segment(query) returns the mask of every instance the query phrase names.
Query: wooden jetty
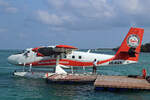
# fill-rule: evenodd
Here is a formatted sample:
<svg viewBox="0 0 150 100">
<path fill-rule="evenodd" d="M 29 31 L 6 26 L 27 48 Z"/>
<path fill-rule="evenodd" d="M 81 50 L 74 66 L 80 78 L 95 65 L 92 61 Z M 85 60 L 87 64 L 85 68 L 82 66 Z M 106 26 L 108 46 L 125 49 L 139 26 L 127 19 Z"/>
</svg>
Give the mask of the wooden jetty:
<svg viewBox="0 0 150 100">
<path fill-rule="evenodd" d="M 141 76 L 133 76 L 135 75 L 127 76 L 107 76 L 103 75 L 87 74 L 61 74 L 41 72 L 15 72 L 13 73 L 15 76 L 19 76 L 33 78 L 46 78 L 46 82 L 49 83 L 61 83 L 70 84 L 78 83 L 83 84 L 94 83 L 94 89 L 97 90 L 114 89 L 126 89 L 143 90 L 150 90 L 150 76 L 148 77 L 146 77 L 146 79 Z"/>
<path fill-rule="evenodd" d="M 55 74 L 50 76 L 45 80 L 49 83 L 53 83 L 51 82 L 58 83 L 94 83 L 97 77 L 97 75 L 91 74 Z"/>
<path fill-rule="evenodd" d="M 140 90 L 150 90 L 150 83 L 145 79 L 141 77 L 136 77 L 120 76 L 108 76 L 98 75 L 96 80 L 94 84 L 94 85 L 95 90 L 98 90 L 107 89 L 105 88 L 110 89 L 108 88 L 115 89 L 132 89 L 137 90 L 135 89 Z"/>
</svg>

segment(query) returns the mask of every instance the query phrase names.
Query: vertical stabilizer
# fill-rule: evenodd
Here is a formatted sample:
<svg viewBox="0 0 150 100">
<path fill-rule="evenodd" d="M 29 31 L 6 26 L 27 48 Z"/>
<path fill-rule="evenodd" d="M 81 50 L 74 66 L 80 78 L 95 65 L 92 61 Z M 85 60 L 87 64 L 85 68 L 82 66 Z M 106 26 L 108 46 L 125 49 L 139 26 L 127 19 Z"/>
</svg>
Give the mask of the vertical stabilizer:
<svg viewBox="0 0 150 100">
<path fill-rule="evenodd" d="M 114 60 L 124 60 L 135 61 L 137 62 L 138 60 L 141 47 L 143 35 L 144 33 L 144 29 L 140 28 L 134 28 L 132 26 L 128 33 L 121 45 L 116 54 Z"/>
</svg>

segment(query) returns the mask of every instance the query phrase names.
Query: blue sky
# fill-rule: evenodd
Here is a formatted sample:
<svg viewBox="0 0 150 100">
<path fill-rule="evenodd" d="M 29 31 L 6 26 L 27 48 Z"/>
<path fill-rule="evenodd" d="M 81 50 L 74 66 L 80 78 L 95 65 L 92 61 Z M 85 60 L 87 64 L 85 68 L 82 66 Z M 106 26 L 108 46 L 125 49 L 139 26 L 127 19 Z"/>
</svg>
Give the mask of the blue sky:
<svg viewBox="0 0 150 100">
<path fill-rule="evenodd" d="M 61 44 L 72 45 L 81 48 L 110 48 L 115 47 L 120 45 L 129 30 L 130 27 L 134 25 L 134 26 L 144 28 L 145 30 L 144 36 L 143 43 L 150 42 L 150 9 L 149 4 L 150 6 L 150 0 L 0 0 L 0 49 L 21 49 L 40 46 L 54 45 Z"/>
</svg>

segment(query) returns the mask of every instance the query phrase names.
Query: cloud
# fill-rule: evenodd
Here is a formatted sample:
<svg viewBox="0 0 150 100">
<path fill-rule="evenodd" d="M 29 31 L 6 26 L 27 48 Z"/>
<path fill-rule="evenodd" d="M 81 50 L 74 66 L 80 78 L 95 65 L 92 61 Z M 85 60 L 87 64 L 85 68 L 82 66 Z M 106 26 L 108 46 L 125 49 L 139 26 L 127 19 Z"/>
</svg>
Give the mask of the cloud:
<svg viewBox="0 0 150 100">
<path fill-rule="evenodd" d="M 75 30 L 93 29 L 95 30 L 96 28 L 99 29 L 104 26 L 105 22 L 110 22 L 116 15 L 116 14 L 113 7 L 112 7 L 110 3 L 108 3 L 108 0 L 73 0 L 47 0 L 48 4 L 49 10 L 47 10 L 48 14 L 51 15 L 55 14 L 59 19 L 61 23 L 59 23 L 59 25 L 61 24 L 62 26 L 68 28 L 66 29 Z M 42 19 L 45 23 L 46 25 L 49 21 L 50 24 L 50 17 L 48 18 L 41 17 Z M 49 19 L 48 21 L 45 19 Z M 44 14 L 41 15 L 44 16 Z"/>
<path fill-rule="evenodd" d="M 47 0 L 49 5 L 49 7 L 53 7 L 53 10 L 56 10 L 61 13 L 62 9 L 65 12 L 75 14 L 77 14 L 84 17 L 89 17 L 93 18 L 94 16 L 94 18 L 103 17 L 108 17 L 112 16 L 113 12 L 113 8 L 107 3 L 107 0 L 93 0 L 95 1 L 91 0 L 68 0 L 70 1 L 66 0 Z"/>
<path fill-rule="evenodd" d="M 96 18 L 108 17 L 113 16 L 114 12 L 113 14 L 113 8 L 108 4 L 106 0 L 93 0 L 95 1 L 91 0 L 71 0 L 70 3 L 73 8 L 74 9 L 81 15 L 85 17 Z"/>
<path fill-rule="evenodd" d="M 4 28 L 0 28 L 0 33 L 2 33 L 8 31 L 8 30 Z"/>
<path fill-rule="evenodd" d="M 50 14 L 46 11 L 39 10 L 38 12 L 37 10 L 37 14 L 40 21 L 46 24 L 48 24 L 59 25 L 63 23 L 63 22 L 58 16 L 54 14 Z"/>
<path fill-rule="evenodd" d="M 95 0 L 93 3 L 93 0 L 56 0 L 47 0 L 48 8 L 48 10 L 43 9 L 45 10 L 40 9 L 36 12 L 38 20 L 44 24 L 50 25 L 53 26 L 57 26 L 58 29 L 58 26 L 63 27 L 70 30 L 80 30 L 88 28 L 86 29 L 91 29 L 95 26 L 98 28 L 103 25 L 105 20 L 101 20 L 103 19 L 106 19 L 107 21 L 112 20 L 112 19 L 115 15 L 115 14 L 112 7 L 107 2 L 107 0 Z M 95 25 L 92 25 L 94 24 L 95 22 Z"/>
<path fill-rule="evenodd" d="M 114 5 L 115 9 L 119 8 L 119 10 L 127 14 L 134 14 L 141 13 L 141 12 L 143 9 L 142 1 L 141 3 L 140 0 L 121 0 L 123 1 L 114 0 L 113 4 L 114 3 L 113 7 Z"/>
<path fill-rule="evenodd" d="M 54 8 L 58 8 L 59 9 L 63 8 L 66 0 L 47 0 L 48 4 L 53 5 Z"/>
<path fill-rule="evenodd" d="M 5 9 L 6 12 L 11 13 L 17 13 L 18 9 L 14 7 L 9 7 Z"/>
<path fill-rule="evenodd" d="M 52 44 L 59 43 L 68 43 L 76 46 L 83 47 L 87 47 L 91 46 L 96 47 L 101 46 L 108 47 L 120 44 L 121 38 L 127 32 L 129 27 L 135 24 L 136 27 L 141 27 L 141 26 L 145 28 L 145 33 L 147 32 L 147 35 L 145 34 L 146 40 L 148 40 L 149 34 L 147 30 L 150 26 L 150 12 L 149 14 L 150 9 L 149 4 L 150 6 L 150 0 L 20 0 L 0 0 L 0 11 L 1 17 L 0 15 L 1 23 L 0 27 L 1 40 L 9 41 L 10 40 L 14 42 L 12 46 L 17 45 L 21 47 L 24 42 L 29 42 L 28 46 L 38 45 L 40 42 L 38 41 L 43 41 L 43 45 L 48 43 L 45 41 L 51 41 Z M 8 42 L 6 46 L 11 46 Z M 111 41 L 106 41 L 106 38 Z M 8 28 L 7 30 L 1 28 Z M 117 38 L 111 38 L 115 36 Z M 17 42 L 21 40 L 25 40 L 23 41 Z M 115 40 L 116 42 L 111 43 Z M 5 46 L 3 43 L 2 46 Z"/>
<path fill-rule="evenodd" d="M 5 1 L 1 0 L 0 1 L 0 6 L 1 12 L 12 13 L 17 13 L 18 11 L 18 9 L 12 6 L 12 5 Z"/>
<path fill-rule="evenodd" d="M 71 17 L 67 15 L 63 16 L 51 13 L 50 13 L 47 11 L 42 10 L 38 10 L 37 12 L 37 16 L 40 21 L 45 24 L 54 25 L 61 25 L 67 22 L 70 22 L 71 21 Z"/>
<path fill-rule="evenodd" d="M 0 1 L 0 6 L 9 6 L 9 4 L 8 3 L 1 0 Z"/>
<path fill-rule="evenodd" d="M 69 15 L 70 19 L 72 20 L 72 25 L 68 26 L 71 28 L 75 28 L 80 29 L 78 28 L 88 29 L 92 29 L 97 27 L 97 29 L 101 29 L 107 26 L 108 27 L 116 27 L 121 26 L 126 27 L 135 24 L 138 26 L 143 26 L 143 22 L 144 23 L 150 26 L 150 22 L 149 20 L 150 14 L 148 13 L 150 9 L 149 7 L 150 1 L 132 0 L 119 0 L 121 1 L 115 0 L 68 0 L 47 0 L 49 9 L 50 9 L 49 14 L 54 14 L 60 17 L 58 18 L 61 19 L 60 16 L 61 15 L 65 16 L 68 15 Z M 64 24 L 63 20 L 62 23 L 60 24 Z M 71 19 L 76 19 L 74 20 Z M 51 10 L 52 8 L 52 12 Z"/>
</svg>

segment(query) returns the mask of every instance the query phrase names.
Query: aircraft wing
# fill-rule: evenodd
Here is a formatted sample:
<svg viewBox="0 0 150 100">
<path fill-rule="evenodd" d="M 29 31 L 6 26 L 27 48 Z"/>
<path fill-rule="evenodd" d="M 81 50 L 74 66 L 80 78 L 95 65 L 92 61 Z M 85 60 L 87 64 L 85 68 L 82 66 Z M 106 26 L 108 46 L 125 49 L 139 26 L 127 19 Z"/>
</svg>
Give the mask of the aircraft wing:
<svg viewBox="0 0 150 100">
<path fill-rule="evenodd" d="M 77 48 L 72 46 L 66 45 L 55 45 L 57 46 L 44 47 L 40 47 L 32 49 L 32 51 L 37 52 L 37 56 L 47 56 L 56 55 L 60 55 L 61 53 L 65 53 L 66 54 L 72 52 L 73 50 L 77 50 Z"/>
</svg>

